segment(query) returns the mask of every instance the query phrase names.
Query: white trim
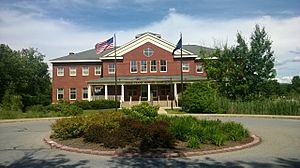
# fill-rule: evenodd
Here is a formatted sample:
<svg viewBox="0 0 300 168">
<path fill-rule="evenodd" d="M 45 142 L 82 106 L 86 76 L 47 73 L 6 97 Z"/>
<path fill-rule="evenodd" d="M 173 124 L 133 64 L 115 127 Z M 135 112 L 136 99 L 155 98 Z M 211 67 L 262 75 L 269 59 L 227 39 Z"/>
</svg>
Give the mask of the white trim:
<svg viewBox="0 0 300 168">
<path fill-rule="evenodd" d="M 89 76 L 89 67 L 87 66 L 82 66 L 82 76 Z M 84 68 L 87 68 L 87 74 L 84 74 L 85 70 L 84 72 Z"/>
<path fill-rule="evenodd" d="M 59 78 L 60 77 L 64 76 L 64 67 L 62 66 L 60 66 L 56 68 L 57 72 L 56 74 Z M 59 75 L 59 68 L 62 68 L 62 75 Z"/>
<path fill-rule="evenodd" d="M 102 66 L 95 66 L 94 69 L 94 75 L 96 76 L 100 76 L 102 72 Z M 97 74 L 96 71 L 97 67 L 100 67 L 100 74 Z"/>
<path fill-rule="evenodd" d="M 157 60 L 150 60 L 150 73 L 156 73 L 157 71 Z M 156 69 L 155 67 L 156 71 L 152 71 L 151 69 L 152 65 L 152 61 L 155 61 L 156 64 L 155 65 Z"/>
<path fill-rule="evenodd" d="M 130 60 L 130 73 L 137 73 L 138 71 L 138 61 L 135 60 Z M 133 61 L 137 64 L 135 64 L 136 68 L 136 71 L 132 71 L 132 63 Z"/>
<path fill-rule="evenodd" d="M 103 60 L 114 60 L 115 59 L 114 55 L 113 57 L 101 57 L 98 59 Z M 118 60 L 122 60 L 123 58 L 123 56 L 117 56 L 116 59 Z"/>
<path fill-rule="evenodd" d="M 147 60 L 141 60 L 140 63 L 140 72 L 143 73 L 147 73 L 148 72 L 147 65 Z M 143 67 L 142 62 L 143 61 L 145 61 L 146 65 L 146 71 L 142 71 L 143 68 L 141 67 Z"/>
<path fill-rule="evenodd" d="M 74 87 L 75 91 L 75 99 L 71 99 L 71 89 L 73 88 L 69 88 L 69 100 L 76 100 L 77 98 L 77 89 L 75 88 Z"/>
<path fill-rule="evenodd" d="M 89 98 L 89 89 L 87 88 L 82 88 L 82 100 L 88 100 Z M 87 98 L 84 98 L 84 89 L 88 90 L 87 91 Z"/>
<path fill-rule="evenodd" d="M 167 63 L 168 65 L 167 60 L 161 59 L 160 61 L 159 59 L 159 66 L 160 64 L 159 68 L 159 72 L 167 72 L 167 66 L 168 68 Z M 166 63 L 166 65 L 163 65 L 166 67 L 166 71 L 162 71 L 161 68 L 161 61 L 164 60 Z"/>
<path fill-rule="evenodd" d="M 195 55 L 182 55 L 183 58 L 196 58 L 199 56 Z M 180 55 L 176 54 L 175 53 L 174 58 L 181 58 L 181 55 L 179 54 Z"/>
<path fill-rule="evenodd" d="M 100 60 L 53 60 L 48 62 L 53 63 L 68 63 L 73 62 L 71 63 L 76 62 L 103 62 Z"/>
<path fill-rule="evenodd" d="M 77 76 L 77 70 L 76 66 L 70 66 L 69 69 L 69 76 Z M 72 71 L 70 70 L 74 68 L 75 70 L 75 74 L 71 74 Z"/>
<path fill-rule="evenodd" d="M 183 62 L 182 70 L 182 72 L 189 72 L 190 68 L 189 62 Z M 183 69 L 184 68 L 184 64 L 187 64 L 188 69 L 186 70 Z"/>
<path fill-rule="evenodd" d="M 217 60 L 218 58 L 217 57 L 213 57 L 205 58 L 198 57 L 198 58 L 195 59 L 197 60 L 201 60 L 205 59 L 212 60 Z"/>
<path fill-rule="evenodd" d="M 115 64 L 113 63 L 109 63 L 108 66 L 108 74 L 115 74 L 116 70 Z M 110 72 L 110 70 L 109 66 L 112 65 L 114 66 L 114 72 Z"/>
<path fill-rule="evenodd" d="M 63 101 L 64 97 L 64 88 L 57 88 L 56 91 L 56 97 L 57 99 L 55 100 L 59 101 L 60 99 L 58 97 L 58 89 L 62 89 L 63 100 L 62 98 Z"/>
</svg>

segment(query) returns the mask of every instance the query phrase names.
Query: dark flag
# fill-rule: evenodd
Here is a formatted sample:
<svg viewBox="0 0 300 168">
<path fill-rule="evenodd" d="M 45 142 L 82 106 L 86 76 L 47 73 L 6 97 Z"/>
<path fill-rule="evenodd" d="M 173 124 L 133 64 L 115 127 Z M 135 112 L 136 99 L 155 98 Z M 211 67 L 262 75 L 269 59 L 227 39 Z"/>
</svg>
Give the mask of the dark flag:
<svg viewBox="0 0 300 168">
<path fill-rule="evenodd" d="M 180 37 L 180 39 L 177 44 L 175 49 L 173 50 L 172 55 L 174 55 L 175 51 L 182 48 L 182 37 Z"/>
</svg>

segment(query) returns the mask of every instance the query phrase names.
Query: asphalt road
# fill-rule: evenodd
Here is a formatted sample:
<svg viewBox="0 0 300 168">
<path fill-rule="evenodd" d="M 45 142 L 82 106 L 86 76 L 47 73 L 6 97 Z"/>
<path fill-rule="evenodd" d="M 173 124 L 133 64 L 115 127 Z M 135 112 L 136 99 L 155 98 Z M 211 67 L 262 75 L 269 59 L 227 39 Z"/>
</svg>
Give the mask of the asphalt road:
<svg viewBox="0 0 300 168">
<path fill-rule="evenodd" d="M 145 168 L 150 167 L 225 167 L 294 167 L 300 167 L 300 120 L 276 119 L 248 118 L 222 118 L 222 120 L 231 120 L 240 122 L 246 126 L 249 130 L 262 138 L 262 143 L 257 146 L 243 150 L 226 153 L 215 154 L 185 158 L 172 158 L 168 159 L 160 158 L 155 159 L 143 158 L 115 157 L 89 155 L 87 154 L 80 154 L 52 149 L 47 145 L 43 143 L 42 138 L 49 134 L 51 121 L 33 121 L 9 123 L 0 123 L 0 167 L 44 168 L 61 167 L 133 167 L 141 167 Z"/>
</svg>

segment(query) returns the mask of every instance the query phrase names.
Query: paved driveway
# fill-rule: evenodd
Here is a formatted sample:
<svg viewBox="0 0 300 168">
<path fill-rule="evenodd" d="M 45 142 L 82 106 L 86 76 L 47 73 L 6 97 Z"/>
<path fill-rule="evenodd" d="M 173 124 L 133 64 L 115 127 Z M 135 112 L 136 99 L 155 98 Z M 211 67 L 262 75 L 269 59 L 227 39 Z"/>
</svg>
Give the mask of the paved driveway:
<svg viewBox="0 0 300 168">
<path fill-rule="evenodd" d="M 262 143 L 252 148 L 226 153 L 216 154 L 186 158 L 157 159 L 118 157 L 94 156 L 95 155 L 80 154 L 51 149 L 42 142 L 42 138 L 49 133 L 51 121 L 33 121 L 10 123 L 0 123 L 0 167 L 31 167 L 35 168 L 50 167 L 135 167 L 222 167 L 300 167 L 300 120 L 275 119 L 241 118 L 220 118 L 223 120 L 231 120 L 243 123 L 251 131 L 262 138 Z"/>
</svg>

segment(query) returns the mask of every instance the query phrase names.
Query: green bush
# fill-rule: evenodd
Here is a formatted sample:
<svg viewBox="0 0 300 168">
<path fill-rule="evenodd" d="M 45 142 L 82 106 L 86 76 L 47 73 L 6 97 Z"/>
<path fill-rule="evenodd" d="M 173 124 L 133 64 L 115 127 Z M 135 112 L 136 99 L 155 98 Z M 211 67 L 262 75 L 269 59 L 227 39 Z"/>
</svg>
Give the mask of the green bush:
<svg viewBox="0 0 300 168">
<path fill-rule="evenodd" d="M 210 83 L 204 82 L 200 82 L 202 83 L 194 83 L 188 86 L 184 92 L 183 96 L 184 96 L 183 110 L 189 113 L 215 113 L 219 111 L 219 106 L 218 108 L 216 103 L 215 103 L 217 99 L 217 90 L 210 86 Z"/>
<path fill-rule="evenodd" d="M 83 110 L 87 110 L 92 109 L 91 103 L 88 101 L 83 101 L 85 100 L 81 101 L 77 101 L 77 99 L 73 104 L 83 109 Z"/>
<path fill-rule="evenodd" d="M 22 111 L 23 106 L 22 101 L 22 97 L 19 95 L 14 95 L 10 90 L 6 90 L 4 95 L 2 99 L 2 109 L 6 111 Z"/>
<path fill-rule="evenodd" d="M 200 148 L 201 143 L 200 142 L 198 138 L 199 137 L 189 136 L 187 142 L 187 147 L 192 148 Z"/>
<path fill-rule="evenodd" d="M 91 109 L 106 109 L 115 108 L 117 104 L 118 109 L 120 106 L 120 102 L 117 101 L 116 103 L 114 100 L 96 100 L 94 101 L 90 101 L 89 103 L 91 107 Z"/>
<path fill-rule="evenodd" d="M 62 115 L 60 116 L 75 116 L 82 113 L 83 111 L 82 109 L 74 104 L 69 104 L 69 102 L 63 101 L 56 104 L 52 104 L 48 106 L 48 110 L 51 111 L 57 112 L 57 113 Z"/>
<path fill-rule="evenodd" d="M 127 115 L 137 119 L 144 122 L 149 122 L 155 120 L 158 115 L 159 106 L 153 106 L 147 103 L 141 103 L 141 104 L 133 106 L 131 109 L 123 109 L 124 113 Z"/>
<path fill-rule="evenodd" d="M 86 128 L 86 126 L 82 117 L 73 117 L 71 118 L 67 118 L 56 120 L 57 121 L 53 124 L 51 126 L 53 132 L 52 136 L 63 140 L 72 138 L 76 138 L 82 136 Z"/>
<path fill-rule="evenodd" d="M 178 139 L 181 140 L 186 141 L 191 131 L 191 127 L 192 129 L 195 124 L 196 126 L 198 122 L 196 118 L 190 116 L 184 117 L 179 117 L 175 116 L 177 117 L 170 117 L 169 123 L 170 125 L 170 130 L 173 135 Z"/>
<path fill-rule="evenodd" d="M 222 123 L 222 128 L 221 128 L 225 135 L 227 136 L 226 140 L 239 141 L 245 137 L 249 136 L 249 134 L 248 130 L 244 129 L 242 125 L 238 123 L 232 122 L 227 122 L 223 124 Z"/>
<path fill-rule="evenodd" d="M 29 106 L 26 108 L 26 112 L 30 112 L 43 113 L 47 113 L 48 111 L 48 110 L 47 106 L 39 105 L 31 105 L 33 106 Z"/>
</svg>

